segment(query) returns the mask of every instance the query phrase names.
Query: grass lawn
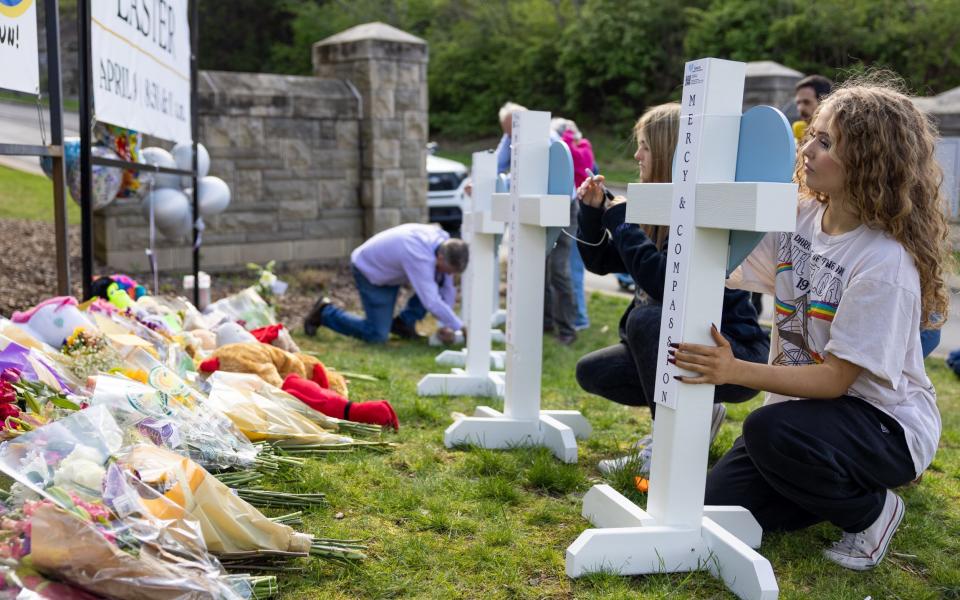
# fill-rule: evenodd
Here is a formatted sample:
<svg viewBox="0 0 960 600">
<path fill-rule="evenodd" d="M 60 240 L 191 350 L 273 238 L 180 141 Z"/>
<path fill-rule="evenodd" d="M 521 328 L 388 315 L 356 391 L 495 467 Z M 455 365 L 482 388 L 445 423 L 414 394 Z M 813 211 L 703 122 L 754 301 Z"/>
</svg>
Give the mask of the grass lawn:
<svg viewBox="0 0 960 600">
<path fill-rule="evenodd" d="M 601 480 L 596 461 L 623 452 L 636 435 L 650 431 L 647 411 L 621 407 L 581 392 L 574 379 L 574 365 L 580 354 L 617 341 L 616 323 L 626 301 L 594 294 L 589 303 L 593 326 L 569 349 L 548 341 L 544 349 L 543 403 L 545 407 L 579 409 L 592 423 L 595 435 L 581 444 L 580 463 L 564 466 L 543 450 L 489 451 L 475 448 L 447 450 L 441 441 L 452 411 L 469 413 L 477 403 L 502 408 L 500 401 L 462 397 L 418 398 L 414 390 L 421 375 L 438 370 L 433 360 L 438 350 L 418 343 L 393 341 L 377 348 L 322 330 L 315 339 L 297 338 L 304 349 L 316 351 L 333 367 L 376 375 L 379 383 L 355 382 L 350 390 L 354 400 L 387 398 L 395 405 L 401 421 L 400 433 L 388 436 L 400 445 L 393 454 L 352 453 L 309 462 L 295 483 L 282 484 L 285 489 L 325 492 L 332 506 L 309 514 L 306 528 L 333 537 L 363 538 L 370 542 L 369 560 L 353 569 L 317 564 L 308 574 L 281 576 L 282 598 L 733 598 L 724 587 L 706 573 L 622 577 L 602 573 L 572 581 L 564 573 L 564 550 L 589 525 L 580 515 L 581 497 L 591 484 Z M 907 505 L 906 518 L 885 561 L 877 570 L 861 574 L 845 570 L 820 558 L 820 549 L 840 536 L 836 528 L 823 524 L 799 533 L 766 535 L 761 551 L 772 563 L 784 598 L 960 598 L 960 384 L 939 358 L 927 364 L 939 394 L 945 429 L 936 461 L 920 483 L 901 490 Z M 760 404 L 757 400 L 730 407 L 729 417 L 711 451 L 712 462 L 731 445 L 746 415 Z M 629 481 L 612 481 L 613 485 L 642 503 L 645 497 L 630 489 Z"/>
<path fill-rule="evenodd" d="M 24 172 L 0 166 L 0 218 L 9 219 L 9 218 L 52 222 L 54 215 L 53 184 L 47 177 Z M 69 195 L 69 191 L 65 191 L 67 198 L 68 223 L 73 224 L 80 224 L 80 208 Z"/>
</svg>

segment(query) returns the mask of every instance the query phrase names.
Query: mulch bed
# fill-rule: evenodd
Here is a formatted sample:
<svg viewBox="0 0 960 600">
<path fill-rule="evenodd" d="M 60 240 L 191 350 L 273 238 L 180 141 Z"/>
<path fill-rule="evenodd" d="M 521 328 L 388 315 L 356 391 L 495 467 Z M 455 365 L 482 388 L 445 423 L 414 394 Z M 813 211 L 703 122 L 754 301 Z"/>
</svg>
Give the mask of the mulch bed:
<svg viewBox="0 0 960 600">
<path fill-rule="evenodd" d="M 54 228 L 52 223 L 9 219 L 0 219 L 0 252 L 2 267 L 0 271 L 0 315 L 8 317 L 15 311 L 26 309 L 45 299 L 56 295 L 57 274 Z M 348 307 L 358 307 L 359 303 L 348 261 L 344 260 L 338 264 L 288 271 L 279 270 L 276 274 L 290 285 L 288 291 L 277 299 L 278 318 L 292 329 L 299 328 L 301 321 L 322 293 Z M 247 271 L 229 274 L 212 274 L 211 298 L 215 300 L 236 292 L 254 283 L 254 277 Z M 78 226 L 70 226 L 68 242 L 73 295 L 79 298 L 81 294 L 80 230 Z M 160 288 L 162 293 L 181 293 L 182 276 L 187 273 L 161 273 Z M 148 287 L 152 278 L 149 273 L 126 273 Z M 94 268 L 97 273 L 109 274 L 111 270 L 99 265 Z"/>
</svg>

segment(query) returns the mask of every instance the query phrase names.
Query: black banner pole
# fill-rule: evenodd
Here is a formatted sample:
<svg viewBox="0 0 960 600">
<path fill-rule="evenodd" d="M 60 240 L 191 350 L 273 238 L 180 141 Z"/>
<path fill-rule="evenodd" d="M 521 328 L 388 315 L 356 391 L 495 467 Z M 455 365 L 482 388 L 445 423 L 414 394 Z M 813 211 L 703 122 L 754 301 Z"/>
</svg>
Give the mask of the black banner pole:
<svg viewBox="0 0 960 600">
<path fill-rule="evenodd" d="M 48 90 L 51 131 L 51 144 L 62 148 L 64 140 L 63 131 L 63 115 L 60 49 L 59 10 L 59 0 L 45 0 L 45 26 L 47 42 Z M 54 218 L 56 245 L 57 277 L 57 294 L 63 296 L 71 295 L 68 236 L 67 210 L 65 188 L 64 158 L 62 151 L 59 156 L 52 156 L 54 203 Z"/>
<path fill-rule="evenodd" d="M 82 279 L 83 299 L 90 298 L 93 276 L 93 234 L 91 152 L 92 95 L 90 89 L 92 81 L 91 50 L 91 21 L 90 0 L 78 0 L 78 34 L 80 55 L 79 102 L 80 153 L 81 231 Z"/>
<path fill-rule="evenodd" d="M 197 63 L 198 47 L 199 12 L 199 0 L 191 0 L 192 7 L 190 32 L 191 40 L 190 84 L 192 155 L 192 192 L 194 226 L 193 233 L 193 304 L 200 309 L 200 285 L 199 276 L 200 254 L 200 237 L 202 233 L 198 226 L 200 217 L 199 208 L 198 163 L 198 106 L 197 97 L 198 67 Z"/>
</svg>

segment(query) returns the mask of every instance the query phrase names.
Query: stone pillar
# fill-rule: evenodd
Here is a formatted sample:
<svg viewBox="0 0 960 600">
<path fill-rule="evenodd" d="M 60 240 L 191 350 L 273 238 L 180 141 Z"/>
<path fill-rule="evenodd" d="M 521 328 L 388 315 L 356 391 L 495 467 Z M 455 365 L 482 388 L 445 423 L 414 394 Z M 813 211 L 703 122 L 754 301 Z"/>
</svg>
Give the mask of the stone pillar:
<svg viewBox="0 0 960 600">
<path fill-rule="evenodd" d="M 363 112 L 359 123 L 362 161 L 360 195 L 359 202 L 364 211 L 365 235 L 370 235 L 404 222 L 425 222 L 427 215 L 426 145 L 428 132 L 427 65 L 429 48 L 424 40 L 382 23 L 368 23 L 351 28 L 314 44 L 312 56 L 315 76 L 349 81 L 359 94 Z"/>
<path fill-rule="evenodd" d="M 778 63 L 771 61 L 756 61 L 747 63 L 743 103 L 744 110 L 760 105 L 769 105 L 784 111 L 789 120 L 795 120 L 799 117 L 793 102 L 795 94 L 794 86 L 803 77 L 802 73 Z"/>
</svg>

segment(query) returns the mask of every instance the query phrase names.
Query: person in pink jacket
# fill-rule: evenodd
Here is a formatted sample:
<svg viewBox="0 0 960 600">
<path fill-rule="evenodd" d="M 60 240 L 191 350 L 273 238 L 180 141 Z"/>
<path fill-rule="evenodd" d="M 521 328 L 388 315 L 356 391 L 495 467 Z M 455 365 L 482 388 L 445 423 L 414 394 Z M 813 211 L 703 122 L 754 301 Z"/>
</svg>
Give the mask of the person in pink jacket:
<svg viewBox="0 0 960 600">
<path fill-rule="evenodd" d="M 570 150 L 573 161 L 575 186 L 577 189 L 586 177 L 586 170 L 597 171 L 595 158 L 590 141 L 583 136 L 574 121 L 562 118 L 554 118 L 551 123 L 551 127 L 560 137 Z M 590 324 L 586 306 L 584 288 L 584 264 L 576 244 L 572 244 L 570 254 L 570 270 L 574 296 L 577 306 L 574 328 L 578 330 L 586 329 Z"/>
</svg>

